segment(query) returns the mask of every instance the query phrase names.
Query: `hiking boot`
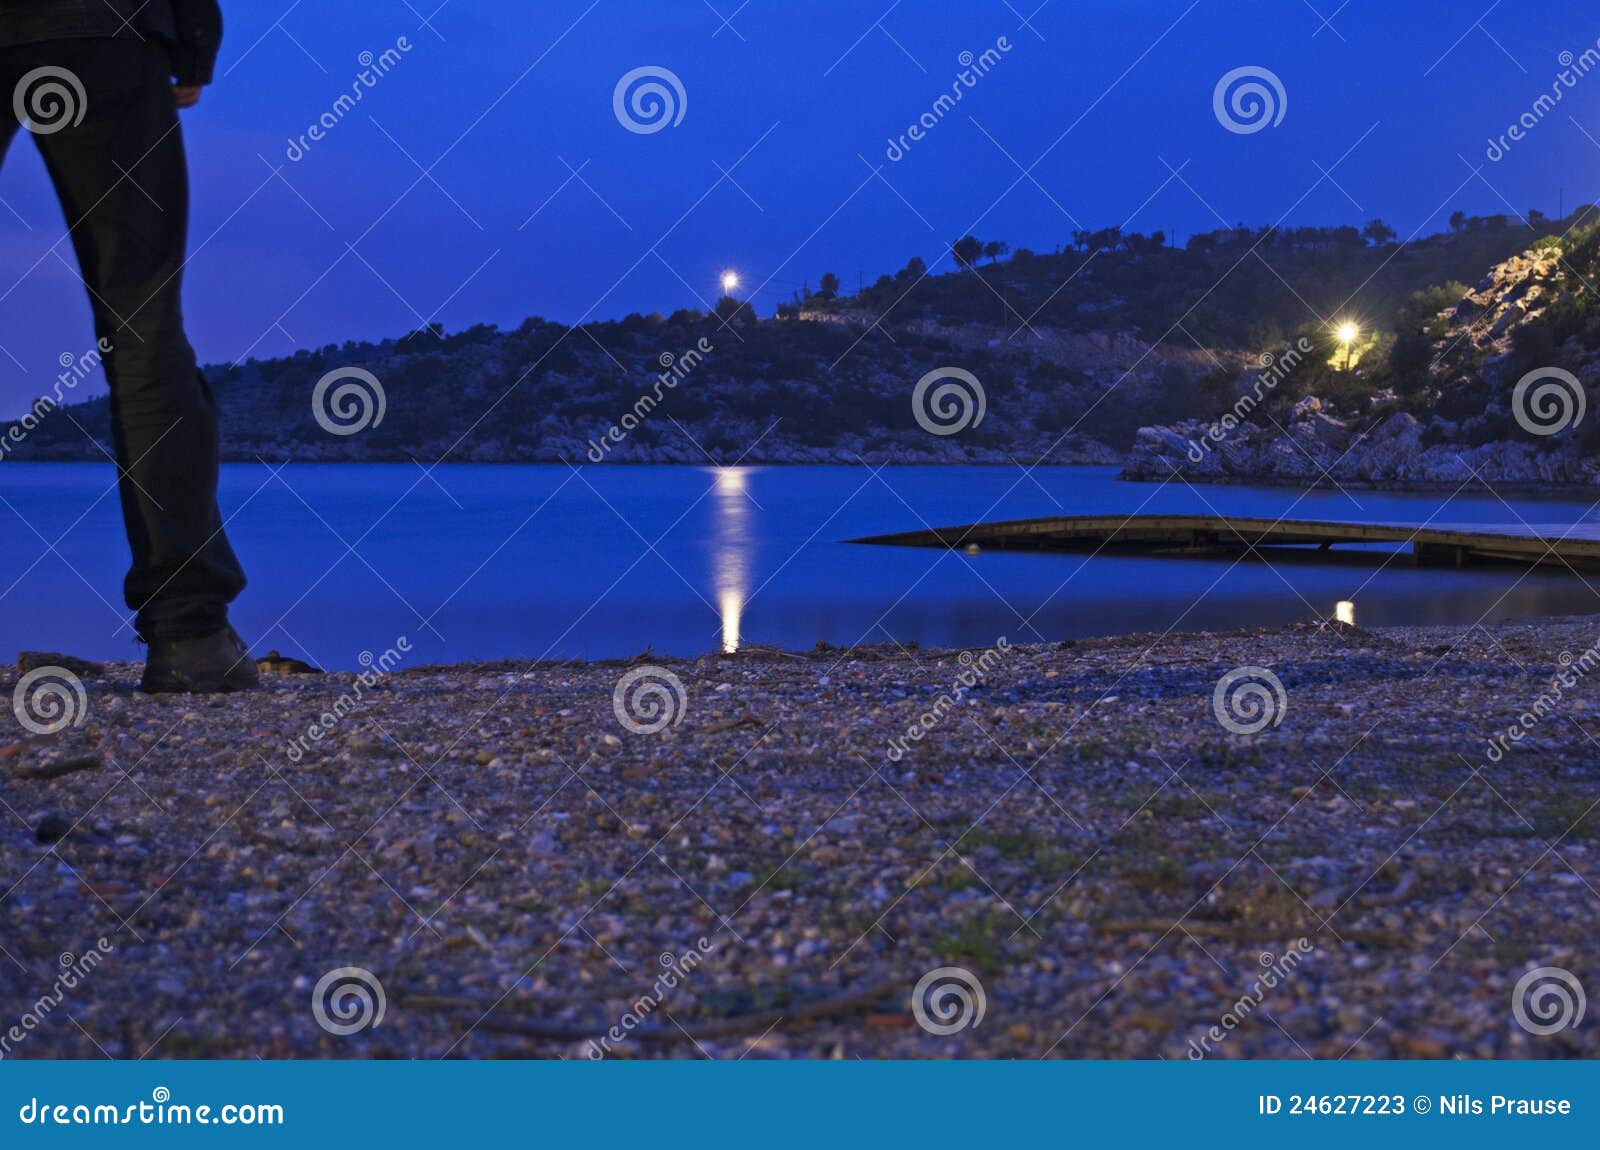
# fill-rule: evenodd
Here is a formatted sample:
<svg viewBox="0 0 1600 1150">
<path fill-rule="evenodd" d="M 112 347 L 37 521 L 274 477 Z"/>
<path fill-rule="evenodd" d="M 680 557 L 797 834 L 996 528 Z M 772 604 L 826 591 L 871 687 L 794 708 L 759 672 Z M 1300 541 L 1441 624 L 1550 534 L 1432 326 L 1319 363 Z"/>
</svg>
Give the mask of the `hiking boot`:
<svg viewBox="0 0 1600 1150">
<path fill-rule="evenodd" d="M 140 689 L 147 693 L 205 693 L 242 691 L 260 687 L 260 678 L 258 669 L 245 644 L 231 626 L 202 638 L 158 640 L 150 642 Z"/>
</svg>

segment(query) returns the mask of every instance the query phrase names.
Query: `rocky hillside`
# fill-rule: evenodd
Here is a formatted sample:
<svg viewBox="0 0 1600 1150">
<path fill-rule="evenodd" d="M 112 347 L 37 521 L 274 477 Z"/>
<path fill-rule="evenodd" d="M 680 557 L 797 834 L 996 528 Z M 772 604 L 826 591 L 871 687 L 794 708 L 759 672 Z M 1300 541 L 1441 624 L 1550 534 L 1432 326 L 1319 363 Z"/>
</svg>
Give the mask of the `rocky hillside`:
<svg viewBox="0 0 1600 1150">
<path fill-rule="evenodd" d="M 705 463 L 1004 462 L 1013 456 L 1034 461 L 1048 450 L 1058 463 L 1113 463 L 1148 409 L 1182 417 L 1199 368 L 1190 356 L 1146 356 L 1116 404 L 1104 404 L 1070 434 L 1069 429 L 1105 389 L 1096 376 L 1132 367 L 1148 349 L 1136 342 L 1107 341 L 1093 367 L 1073 368 L 1025 347 L 1005 347 L 973 328 L 935 334 L 865 332 L 831 324 L 748 317 L 724 325 L 715 314 L 681 312 L 571 328 L 534 319 L 509 332 L 485 326 L 452 335 L 433 329 L 378 343 L 353 343 L 206 371 L 220 402 L 225 457 L 231 460 L 370 461 Z M 46 414 L 7 451 L 15 460 L 93 460 L 106 458 L 83 432 L 109 443 L 108 408 L 99 400 Z M 941 397 L 937 380 L 926 389 L 920 412 L 937 433 L 918 422 L 917 381 L 945 366 L 958 366 L 979 384 Z"/>
<path fill-rule="evenodd" d="M 1308 307 L 1334 308 L 1351 299 L 1374 324 L 1392 328 L 1417 288 L 1506 257 L 1525 239 L 1504 218 L 1455 221 L 1452 231 L 1397 247 L 1387 227 L 1232 229 L 1195 235 L 1180 249 L 1158 233 L 1080 232 L 1053 254 L 1016 249 L 967 237 L 933 270 L 918 261 L 848 297 L 831 274 L 765 319 L 731 298 L 713 310 L 640 315 L 573 328 L 534 317 L 511 331 L 484 324 L 453 334 L 433 325 L 398 339 L 333 345 L 281 358 L 206 369 L 223 411 L 224 454 L 232 460 L 555 462 L 988 462 L 1116 463 L 1142 426 L 1178 424 L 1211 416 L 1228 386 L 1249 376 L 1252 349 L 1287 340 Z M 108 406 L 98 399 L 60 413 L 46 411 L 0 439 L 5 460 L 100 460 L 109 441 Z"/>
<path fill-rule="evenodd" d="M 1357 343 L 1353 365 L 1344 367 L 1342 345 L 1325 333 L 1313 333 L 1306 355 L 1285 372 L 1282 358 L 1244 373 L 1209 418 L 1140 429 L 1124 466 L 1127 478 L 1158 480 L 1178 475 L 1193 481 L 1455 487 L 1476 477 L 1498 487 L 1600 486 L 1600 300 L 1592 286 L 1600 273 L 1600 225 L 1549 238 L 1497 265 L 1470 289 L 1454 284 L 1417 294 L 1402 314 L 1398 332 Z"/>
</svg>

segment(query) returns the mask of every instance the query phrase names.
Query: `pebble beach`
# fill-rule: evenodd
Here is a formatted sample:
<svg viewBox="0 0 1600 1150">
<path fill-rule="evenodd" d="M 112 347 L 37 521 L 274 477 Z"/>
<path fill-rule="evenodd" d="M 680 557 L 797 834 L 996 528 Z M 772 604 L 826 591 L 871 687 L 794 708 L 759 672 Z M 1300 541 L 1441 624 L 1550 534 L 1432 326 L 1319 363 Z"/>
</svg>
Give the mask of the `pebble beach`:
<svg viewBox="0 0 1600 1150">
<path fill-rule="evenodd" d="M 893 646 L 572 663 L 389 667 L 357 677 L 275 665 L 259 693 L 211 698 L 137 694 L 139 666 L 30 655 L 0 674 L 0 690 L 20 707 L 39 668 L 71 671 L 65 709 L 0 729 L 0 1052 L 5 1058 L 1560 1058 L 1600 1056 L 1594 1023 L 1548 1024 L 1563 992 L 1600 989 L 1600 696 L 1587 681 L 1600 620 L 1562 617 L 1453 628 L 1358 629 L 1334 624 L 935 651 Z M 1526 976 L 1559 969 L 1553 1001 Z"/>
</svg>

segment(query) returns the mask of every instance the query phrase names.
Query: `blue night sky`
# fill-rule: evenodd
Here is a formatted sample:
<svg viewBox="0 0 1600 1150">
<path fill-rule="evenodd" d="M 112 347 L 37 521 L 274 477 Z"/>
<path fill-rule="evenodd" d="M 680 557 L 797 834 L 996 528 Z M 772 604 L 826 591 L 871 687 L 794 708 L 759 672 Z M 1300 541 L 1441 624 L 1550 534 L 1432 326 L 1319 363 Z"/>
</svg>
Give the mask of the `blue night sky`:
<svg viewBox="0 0 1600 1150">
<path fill-rule="evenodd" d="M 1098 4 L 1052 0 L 814 0 L 801 4 L 756 0 L 449 0 L 422 26 L 433 0 L 284 4 L 223 2 L 230 21 L 216 83 L 185 121 L 195 191 L 186 297 L 190 334 L 205 362 L 280 355 L 299 347 L 401 334 L 422 322 L 514 324 L 530 314 L 571 322 L 714 303 L 721 268 L 736 267 L 762 313 L 829 270 L 852 288 L 919 255 L 933 264 L 949 240 L 968 231 L 1045 251 L 1068 242 L 1076 226 L 1191 232 L 1233 223 L 1354 224 L 1379 215 L 1405 236 L 1444 229 L 1448 214 L 1523 211 L 1600 199 L 1600 70 L 1587 76 L 1498 163 L 1484 149 L 1556 82 L 1562 52 L 1580 54 L 1600 37 L 1600 12 L 1575 0 L 1494 6 L 1433 0 L 1137 0 Z M 74 272 L 49 253 L 64 231 L 38 156 L 23 134 L 0 173 L 0 262 L 9 292 L 0 311 L 0 413 L 14 414 L 52 382 L 60 355 L 92 346 L 87 305 Z M 1212 111 L 1212 91 L 1222 74 L 1245 64 L 1271 69 L 1288 96 L 1282 123 L 1248 135 L 1225 131 Z M 647 135 L 626 130 L 612 110 L 613 89 L 623 74 L 646 64 L 671 70 L 687 93 L 682 122 Z M 1013 47 L 901 161 L 888 163 L 884 149 L 956 82 L 961 52 L 980 53 L 1003 36 Z M 404 36 L 412 49 L 299 161 L 285 151 L 357 81 L 361 54 L 392 47 Z"/>
</svg>

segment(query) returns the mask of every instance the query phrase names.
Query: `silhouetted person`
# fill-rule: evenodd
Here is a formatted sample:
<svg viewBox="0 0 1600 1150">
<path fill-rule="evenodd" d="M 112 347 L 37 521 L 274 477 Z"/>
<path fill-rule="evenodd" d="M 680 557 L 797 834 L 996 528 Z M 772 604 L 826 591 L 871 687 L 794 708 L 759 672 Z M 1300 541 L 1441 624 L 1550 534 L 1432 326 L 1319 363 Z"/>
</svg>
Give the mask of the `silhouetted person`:
<svg viewBox="0 0 1600 1150">
<path fill-rule="evenodd" d="M 258 685 L 257 669 L 228 621 L 227 606 L 245 586 L 245 576 L 226 538 L 217 504 L 218 439 L 215 403 L 184 332 L 180 302 L 188 213 L 187 169 L 176 109 L 192 107 L 211 78 L 223 27 L 217 0 L 0 0 L 0 124 L 0 159 L 20 127 L 33 134 L 59 198 L 88 293 L 104 359 L 122 510 L 133 559 L 123 590 L 148 654 L 142 687 L 145 691 L 234 691 Z"/>
</svg>

